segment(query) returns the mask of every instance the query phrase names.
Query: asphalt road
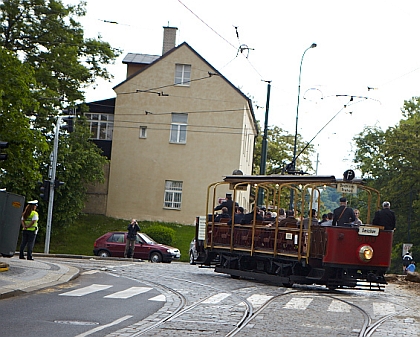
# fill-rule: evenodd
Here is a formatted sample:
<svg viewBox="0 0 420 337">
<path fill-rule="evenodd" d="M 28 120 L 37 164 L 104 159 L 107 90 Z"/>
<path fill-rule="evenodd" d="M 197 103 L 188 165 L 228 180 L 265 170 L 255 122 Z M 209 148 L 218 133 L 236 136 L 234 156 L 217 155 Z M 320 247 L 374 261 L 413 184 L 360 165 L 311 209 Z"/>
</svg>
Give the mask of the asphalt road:
<svg viewBox="0 0 420 337">
<path fill-rule="evenodd" d="M 70 283 L 21 297 L 0 301 L 0 310 L 3 320 L 3 336 L 106 336 L 110 337 L 125 336 L 236 336 L 358 336 L 362 337 L 407 336 L 419 336 L 420 326 L 420 299 L 409 292 L 391 285 L 383 292 L 352 290 L 329 292 L 324 287 L 314 286 L 286 288 L 242 279 L 232 279 L 227 275 L 215 273 L 212 269 L 177 262 L 169 264 L 136 263 L 114 260 L 94 260 L 54 259 L 55 263 L 70 264 L 81 269 L 81 276 Z M 123 298 L 134 293 L 131 297 Z"/>
<path fill-rule="evenodd" d="M 159 291 L 134 279 L 123 277 L 98 270 L 84 271 L 77 279 L 66 284 L 21 296 L 0 300 L 0 311 L 2 319 L 0 336 L 18 337 L 73 336 L 103 336 L 119 328 L 134 324 L 146 318 L 161 308 L 166 300 Z"/>
</svg>

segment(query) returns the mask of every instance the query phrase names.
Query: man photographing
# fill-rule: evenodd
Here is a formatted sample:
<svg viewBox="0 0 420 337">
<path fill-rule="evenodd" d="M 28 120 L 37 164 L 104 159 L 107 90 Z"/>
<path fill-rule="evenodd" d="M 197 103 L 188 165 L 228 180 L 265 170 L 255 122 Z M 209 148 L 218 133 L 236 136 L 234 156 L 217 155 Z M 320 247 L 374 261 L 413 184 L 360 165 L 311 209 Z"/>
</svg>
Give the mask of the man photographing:
<svg viewBox="0 0 420 337">
<path fill-rule="evenodd" d="M 124 255 L 125 258 L 130 258 L 134 257 L 135 241 L 136 243 L 137 232 L 140 231 L 140 227 L 139 227 L 137 222 L 136 219 L 132 219 L 130 223 L 127 228 L 128 234 L 127 232 L 127 237 Z"/>
</svg>

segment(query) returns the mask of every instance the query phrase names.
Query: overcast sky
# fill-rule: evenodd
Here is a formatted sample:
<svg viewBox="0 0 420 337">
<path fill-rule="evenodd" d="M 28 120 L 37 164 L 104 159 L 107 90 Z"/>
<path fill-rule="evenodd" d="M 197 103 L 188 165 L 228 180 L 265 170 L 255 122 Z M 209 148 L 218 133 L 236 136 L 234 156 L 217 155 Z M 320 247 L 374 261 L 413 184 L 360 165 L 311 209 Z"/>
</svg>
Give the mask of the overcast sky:
<svg viewBox="0 0 420 337">
<path fill-rule="evenodd" d="M 185 41 L 229 80 L 254 100 L 257 119 L 264 125 L 267 90 L 267 81 L 271 81 L 271 95 L 268 124 L 279 126 L 294 135 L 295 130 L 300 63 L 303 53 L 313 42 L 318 46 L 307 51 L 303 60 L 301 76 L 301 96 L 299 108 L 298 131 L 308 143 L 320 131 L 312 142 L 315 147 L 314 168 L 319 157 L 318 173 L 340 177 L 345 170 L 353 167 L 354 148 L 350 140 L 366 126 L 380 125 L 384 129 L 397 123 L 402 118 L 400 110 L 405 100 L 419 95 L 420 73 L 419 21 L 420 5 L 419 0 L 395 1 L 358 0 L 350 1 L 214 0 L 210 1 L 190 0 L 120 0 L 111 4 L 102 0 L 87 0 L 87 16 L 82 20 L 87 38 L 101 35 L 102 39 L 124 52 L 109 69 L 116 78 L 110 83 L 98 82 L 96 89 L 87 90 L 87 102 L 116 96 L 113 87 L 125 79 L 127 67 L 120 62 L 128 52 L 158 55 L 162 53 L 163 26 L 178 27 L 177 46 Z M 244 52 L 238 52 L 240 45 Z M 71 0 L 65 3 L 76 3 Z"/>
</svg>

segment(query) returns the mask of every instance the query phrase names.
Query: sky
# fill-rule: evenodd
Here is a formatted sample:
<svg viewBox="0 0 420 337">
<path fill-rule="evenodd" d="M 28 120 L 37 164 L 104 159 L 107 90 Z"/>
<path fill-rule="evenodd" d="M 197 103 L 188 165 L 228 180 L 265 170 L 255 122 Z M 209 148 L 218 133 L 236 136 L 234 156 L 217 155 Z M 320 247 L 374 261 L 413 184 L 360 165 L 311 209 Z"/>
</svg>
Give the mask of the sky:
<svg viewBox="0 0 420 337">
<path fill-rule="evenodd" d="M 420 95 L 420 49 L 418 41 L 420 30 L 420 0 L 409 0 L 400 2 L 383 0 L 324 1 L 306 0 L 285 1 L 281 0 L 211 0 L 120 0 L 111 4 L 102 0 L 87 0 L 87 15 L 79 20 L 83 25 L 86 38 L 100 36 L 114 47 L 122 50 L 122 54 L 108 70 L 115 76 L 111 82 L 99 81 L 85 92 L 88 102 L 117 96 L 112 88 L 126 78 L 126 66 L 121 63 L 127 53 L 162 55 L 163 26 L 178 27 L 176 45 L 186 42 L 224 76 L 253 100 L 256 117 L 264 126 L 267 98 L 267 82 L 271 81 L 268 121 L 268 126 L 277 126 L 294 135 L 298 115 L 298 131 L 305 141 L 314 145 L 313 166 L 319 174 L 340 177 L 345 170 L 355 168 L 353 161 L 355 149 L 352 139 L 367 126 L 376 126 L 384 129 L 397 124 L 402 119 L 401 110 L 405 101 Z M 300 74 L 300 99 L 297 105 Z M 68 0 L 64 3 L 76 3 L 76 0 Z M 314 42 L 318 47 L 308 49 Z"/>
</svg>

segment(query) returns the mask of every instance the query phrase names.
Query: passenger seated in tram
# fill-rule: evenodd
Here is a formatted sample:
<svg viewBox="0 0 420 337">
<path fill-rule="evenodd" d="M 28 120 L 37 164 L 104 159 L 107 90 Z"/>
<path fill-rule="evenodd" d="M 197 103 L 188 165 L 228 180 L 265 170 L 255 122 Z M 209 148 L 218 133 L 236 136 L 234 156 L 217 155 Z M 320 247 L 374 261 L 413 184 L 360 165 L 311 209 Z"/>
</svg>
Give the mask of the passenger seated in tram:
<svg viewBox="0 0 420 337">
<path fill-rule="evenodd" d="M 319 222 L 320 225 L 323 223 L 328 221 L 328 216 L 326 213 L 322 215 L 322 218 Z"/>
<path fill-rule="evenodd" d="M 358 209 L 354 209 L 355 218 L 356 218 L 354 222 L 353 221 L 353 225 L 359 226 L 364 224 L 362 222 L 359 218 L 360 216 L 360 211 Z"/>
<path fill-rule="evenodd" d="M 254 212 L 256 212 L 256 221 L 263 221 L 264 219 L 262 215 L 261 216 L 259 207 L 255 206 L 253 211 L 252 211 L 249 213 L 245 214 L 243 219 L 241 222 L 241 224 L 251 224 L 254 218 Z"/>
<path fill-rule="evenodd" d="M 334 213 L 329 212 L 327 215 L 327 221 L 321 223 L 321 226 L 332 226 L 333 214 Z"/>
<path fill-rule="evenodd" d="M 237 207 L 236 209 L 236 213 L 234 215 L 234 224 L 241 224 L 242 220 L 243 220 L 245 215 L 244 212 L 244 208 L 242 207 Z M 228 223 L 228 225 L 231 225 L 232 223 L 232 219 L 230 219 Z"/>
<path fill-rule="evenodd" d="M 282 219 L 279 223 L 278 226 L 286 227 L 297 227 L 298 220 L 294 217 L 295 213 L 294 210 L 290 210 L 286 211 L 286 218 Z"/>
<path fill-rule="evenodd" d="M 308 212 L 308 217 L 304 218 L 302 222 L 304 230 L 309 228 L 309 221 L 311 217 L 311 226 L 317 226 L 319 225 L 317 217 L 317 211 L 314 209 L 313 209 Z M 298 226 L 300 226 L 300 222 L 298 220 Z"/>
<path fill-rule="evenodd" d="M 231 217 L 228 211 L 228 208 L 226 207 L 224 207 L 220 210 L 222 210 L 222 213 L 218 214 L 215 218 L 215 222 L 224 222 L 220 220 L 223 219 L 230 219 Z M 228 222 L 227 220 L 226 222 Z"/>
</svg>

